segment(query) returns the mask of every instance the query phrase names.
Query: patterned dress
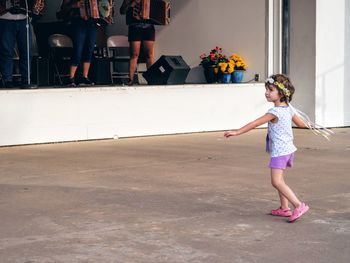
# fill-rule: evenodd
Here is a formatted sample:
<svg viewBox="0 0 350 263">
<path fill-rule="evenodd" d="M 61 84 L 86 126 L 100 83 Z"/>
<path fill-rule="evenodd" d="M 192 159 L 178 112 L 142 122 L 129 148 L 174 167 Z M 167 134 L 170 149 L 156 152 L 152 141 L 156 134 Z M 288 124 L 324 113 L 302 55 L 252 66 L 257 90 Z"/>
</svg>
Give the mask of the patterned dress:
<svg viewBox="0 0 350 263">
<path fill-rule="evenodd" d="M 268 132 L 266 140 L 266 151 L 270 153 L 271 157 L 277 157 L 287 155 L 295 152 L 297 149 L 294 144 L 293 141 L 292 120 L 293 114 L 288 106 L 278 106 L 280 107 L 275 107 L 268 110 L 268 113 L 272 114 L 278 118 L 277 122 L 273 123 L 270 121 L 268 124 Z"/>
</svg>

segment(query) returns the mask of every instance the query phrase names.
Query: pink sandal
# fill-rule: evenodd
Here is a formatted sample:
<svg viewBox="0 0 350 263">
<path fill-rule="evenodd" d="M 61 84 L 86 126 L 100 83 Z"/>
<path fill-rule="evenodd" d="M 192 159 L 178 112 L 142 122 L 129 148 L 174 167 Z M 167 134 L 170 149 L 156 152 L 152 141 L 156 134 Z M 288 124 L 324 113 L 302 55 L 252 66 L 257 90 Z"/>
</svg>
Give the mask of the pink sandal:
<svg viewBox="0 0 350 263">
<path fill-rule="evenodd" d="M 292 214 L 292 212 L 290 208 L 284 209 L 282 209 L 281 207 L 277 209 L 271 211 L 271 215 L 285 217 L 290 217 Z"/>
<path fill-rule="evenodd" d="M 288 222 L 292 223 L 293 222 L 294 222 L 309 210 L 309 206 L 308 206 L 304 203 L 303 202 L 299 208 L 295 208 L 292 214 L 289 218 Z"/>
</svg>

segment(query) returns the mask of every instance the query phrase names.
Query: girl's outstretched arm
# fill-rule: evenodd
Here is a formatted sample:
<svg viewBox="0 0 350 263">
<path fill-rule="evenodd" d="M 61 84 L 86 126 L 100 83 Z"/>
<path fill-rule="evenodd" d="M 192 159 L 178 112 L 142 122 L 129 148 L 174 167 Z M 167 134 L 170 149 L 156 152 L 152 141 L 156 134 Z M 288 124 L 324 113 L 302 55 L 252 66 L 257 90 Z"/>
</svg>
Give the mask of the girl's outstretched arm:
<svg viewBox="0 0 350 263">
<path fill-rule="evenodd" d="M 266 114 L 259 118 L 247 124 L 239 129 L 227 131 L 223 133 L 226 138 L 233 136 L 237 136 L 245 133 L 261 125 L 273 120 L 277 118 L 275 115 L 268 113 L 266 113 Z"/>
</svg>

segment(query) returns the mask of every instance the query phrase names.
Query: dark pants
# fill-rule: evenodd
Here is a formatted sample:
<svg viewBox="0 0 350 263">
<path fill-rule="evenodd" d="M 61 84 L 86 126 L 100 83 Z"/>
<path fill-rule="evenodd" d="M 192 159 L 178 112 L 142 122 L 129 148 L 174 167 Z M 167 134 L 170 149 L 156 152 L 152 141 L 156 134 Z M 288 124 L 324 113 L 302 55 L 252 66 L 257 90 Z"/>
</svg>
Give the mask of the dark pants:
<svg viewBox="0 0 350 263">
<path fill-rule="evenodd" d="M 92 57 L 96 41 L 97 31 L 97 25 L 90 20 L 86 21 L 82 19 L 73 19 L 71 25 L 71 37 L 73 41 L 73 52 L 71 61 L 71 65 L 78 66 L 81 62 L 85 63 L 86 62 L 91 62 Z"/>
<path fill-rule="evenodd" d="M 16 42 L 17 46 L 19 55 L 19 64 L 22 82 L 28 82 L 28 70 L 29 72 L 27 61 L 27 38 L 26 23 L 26 19 L 22 20 L 10 20 L 0 19 L 0 70 L 4 81 L 12 81 L 14 50 Z M 30 45 L 29 48 L 31 48 L 31 34 L 29 31 L 29 41 Z"/>
</svg>

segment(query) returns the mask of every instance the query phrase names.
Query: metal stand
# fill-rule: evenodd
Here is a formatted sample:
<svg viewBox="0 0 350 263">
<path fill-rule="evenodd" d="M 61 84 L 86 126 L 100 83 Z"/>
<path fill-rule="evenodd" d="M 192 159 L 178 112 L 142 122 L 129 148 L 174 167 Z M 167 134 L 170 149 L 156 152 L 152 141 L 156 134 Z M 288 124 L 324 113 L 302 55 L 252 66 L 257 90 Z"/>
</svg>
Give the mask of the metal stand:
<svg viewBox="0 0 350 263">
<path fill-rule="evenodd" d="M 27 69 L 28 67 L 27 74 L 27 83 L 30 88 L 31 85 L 31 71 L 30 54 L 30 28 L 29 21 L 30 23 L 29 12 L 28 2 L 29 1 L 25 0 L 26 10 L 26 27 L 27 49 Z"/>
</svg>

